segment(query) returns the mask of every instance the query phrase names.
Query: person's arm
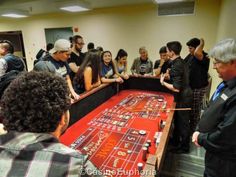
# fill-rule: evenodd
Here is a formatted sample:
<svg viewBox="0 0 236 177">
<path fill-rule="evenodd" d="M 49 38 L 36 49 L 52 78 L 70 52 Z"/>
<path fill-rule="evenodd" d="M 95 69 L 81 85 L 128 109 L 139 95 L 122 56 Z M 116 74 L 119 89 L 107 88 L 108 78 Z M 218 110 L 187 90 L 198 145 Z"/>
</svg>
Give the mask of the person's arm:
<svg viewBox="0 0 236 177">
<path fill-rule="evenodd" d="M 98 81 L 97 82 L 93 84 L 93 88 L 98 87 L 102 84 L 101 83 L 100 76 L 98 76 Z"/>
<path fill-rule="evenodd" d="M 156 77 L 160 76 L 162 67 L 165 61 L 162 59 L 158 62 L 157 60 L 154 66 L 154 72 Z"/>
<path fill-rule="evenodd" d="M 165 74 L 161 74 L 160 81 L 161 85 L 174 92 L 180 93 L 179 92 L 181 91 L 179 89 L 175 88 L 173 84 L 168 83 L 164 81 L 165 77 Z"/>
<path fill-rule="evenodd" d="M 224 110 L 229 110 L 224 113 L 220 123 L 217 126 L 214 131 L 205 133 L 200 132 L 198 133 L 194 132 L 194 138 L 195 142 L 202 146 L 207 150 L 211 151 L 212 152 L 231 152 L 233 147 L 234 149 L 235 147 L 236 143 L 236 135 L 235 137 L 236 131 L 236 121 L 235 116 L 236 118 L 236 111 L 235 113 L 236 107 L 236 98 L 229 103 L 224 104 L 227 105 Z"/>
<path fill-rule="evenodd" d="M 164 82 L 164 80 L 166 76 L 165 76 L 166 74 L 161 75 L 160 83 L 164 86 L 170 90 L 174 91 L 175 92 L 180 92 L 180 90 L 183 86 L 183 81 L 184 63 L 183 63 L 179 61 L 177 61 L 175 65 L 174 64 L 172 68 L 171 69 L 171 76 L 172 84 L 171 84 Z"/>
<path fill-rule="evenodd" d="M 6 59 L 1 58 L 0 61 L 0 76 L 2 76 L 6 73 L 7 69 L 7 64 L 5 60 Z"/>
<path fill-rule="evenodd" d="M 71 80 L 68 74 L 66 75 L 66 79 L 70 92 L 72 95 L 75 101 L 76 100 L 77 100 L 81 97 L 74 91 Z"/>
<path fill-rule="evenodd" d="M 118 68 L 118 65 L 116 60 L 112 60 L 112 64 L 114 69 L 115 74 L 120 76 L 120 75 L 117 68 Z"/>
<path fill-rule="evenodd" d="M 200 40 L 200 44 L 196 47 L 194 54 L 194 55 L 197 59 L 201 61 L 201 59 L 202 61 L 204 57 L 203 53 L 204 43 L 204 39 L 201 38 Z"/>
<path fill-rule="evenodd" d="M 148 68 L 147 67 L 148 73 L 145 73 L 144 76 L 153 76 L 153 64 L 151 60 L 149 59 L 148 58 L 149 63 L 147 64 Z"/>
<path fill-rule="evenodd" d="M 84 166 L 85 167 L 84 171 L 86 172 L 86 175 L 83 176 L 90 177 L 104 177 L 101 171 L 99 171 L 99 170 L 91 161 L 87 160 Z"/>
<path fill-rule="evenodd" d="M 72 72 L 77 73 L 77 72 L 79 68 L 80 67 L 75 64 L 77 63 L 72 62 L 68 64 L 70 65 L 69 66 L 72 71 Z"/>
<path fill-rule="evenodd" d="M 137 65 L 136 67 L 137 63 L 136 65 L 136 60 L 135 58 L 131 67 L 131 72 L 133 75 L 137 75 L 137 74 L 136 71 L 137 73 L 136 69 Z"/>
<path fill-rule="evenodd" d="M 101 79 L 102 83 L 111 83 L 115 82 L 119 83 L 123 83 L 123 79 L 121 77 L 113 78 L 108 78 L 102 77 Z"/>
<path fill-rule="evenodd" d="M 85 90 L 88 91 L 92 89 L 93 88 L 98 87 L 101 83 L 99 76 L 98 77 L 98 81 L 96 83 L 92 84 L 92 68 L 90 67 L 86 67 L 86 69 L 84 71 L 84 78 Z"/>
</svg>

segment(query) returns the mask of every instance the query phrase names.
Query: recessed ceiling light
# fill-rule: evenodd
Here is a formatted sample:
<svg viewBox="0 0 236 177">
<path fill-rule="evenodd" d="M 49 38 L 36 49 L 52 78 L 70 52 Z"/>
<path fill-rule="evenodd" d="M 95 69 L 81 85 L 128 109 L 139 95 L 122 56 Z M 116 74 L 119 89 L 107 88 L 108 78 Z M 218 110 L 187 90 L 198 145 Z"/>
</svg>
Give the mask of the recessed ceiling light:
<svg viewBox="0 0 236 177">
<path fill-rule="evenodd" d="M 12 13 L 5 13 L 7 14 L 2 14 L 1 16 L 15 18 L 20 18 L 29 17 L 26 15 L 24 15 Z"/>
<path fill-rule="evenodd" d="M 158 4 L 169 3 L 180 2 L 187 1 L 191 1 L 189 0 L 156 0 L 154 1 Z M 192 1 L 193 1 L 194 0 L 192 0 Z"/>
<path fill-rule="evenodd" d="M 75 6 L 70 6 L 62 7 L 59 9 L 71 12 L 79 12 L 86 11 L 90 10 L 90 9 L 79 6 L 77 5 L 73 5 Z"/>
</svg>

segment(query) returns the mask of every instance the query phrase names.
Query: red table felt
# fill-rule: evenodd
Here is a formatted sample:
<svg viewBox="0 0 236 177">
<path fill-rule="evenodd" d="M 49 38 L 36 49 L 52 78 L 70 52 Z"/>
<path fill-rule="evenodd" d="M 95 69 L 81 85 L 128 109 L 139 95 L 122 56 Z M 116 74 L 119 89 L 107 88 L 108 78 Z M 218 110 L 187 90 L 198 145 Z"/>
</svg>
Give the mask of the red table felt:
<svg viewBox="0 0 236 177">
<path fill-rule="evenodd" d="M 149 138 L 151 141 L 151 147 L 149 148 L 150 154 L 155 154 L 157 148 L 154 139 L 155 132 L 161 132 L 160 123 L 161 121 L 165 121 L 169 113 L 165 110 L 172 108 L 173 100 L 173 96 L 167 93 L 135 90 L 124 90 L 115 95 L 105 102 L 67 129 L 67 131 L 62 135 L 60 139 L 62 143 L 89 155 L 89 159 L 104 173 L 109 176 L 139 176 L 137 165 L 139 162 L 146 163 L 142 158 L 143 153 L 142 148 Z M 142 135 L 138 132 L 142 130 L 146 131 L 146 135 Z"/>
</svg>

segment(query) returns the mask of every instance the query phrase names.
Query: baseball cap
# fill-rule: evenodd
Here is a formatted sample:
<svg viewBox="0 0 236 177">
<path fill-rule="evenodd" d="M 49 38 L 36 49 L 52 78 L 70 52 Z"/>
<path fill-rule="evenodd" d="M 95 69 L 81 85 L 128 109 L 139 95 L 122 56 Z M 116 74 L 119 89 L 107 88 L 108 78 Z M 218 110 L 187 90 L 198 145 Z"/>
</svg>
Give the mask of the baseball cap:
<svg viewBox="0 0 236 177">
<path fill-rule="evenodd" d="M 64 39 L 60 39 L 56 41 L 53 48 L 48 52 L 52 54 L 53 54 L 58 51 L 69 51 L 71 46 L 71 44 L 68 40 Z"/>
</svg>

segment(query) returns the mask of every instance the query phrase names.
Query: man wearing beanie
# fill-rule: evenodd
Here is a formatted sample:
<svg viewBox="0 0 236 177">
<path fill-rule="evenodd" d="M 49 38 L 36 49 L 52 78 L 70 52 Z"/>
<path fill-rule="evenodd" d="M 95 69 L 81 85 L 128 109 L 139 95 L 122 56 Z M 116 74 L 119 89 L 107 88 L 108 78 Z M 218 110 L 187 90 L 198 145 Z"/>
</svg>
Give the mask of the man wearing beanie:
<svg viewBox="0 0 236 177">
<path fill-rule="evenodd" d="M 187 64 L 189 67 L 189 82 L 190 86 L 193 91 L 193 102 L 191 114 L 190 119 L 190 128 L 192 132 L 194 132 L 197 124 L 198 123 L 200 119 L 200 115 L 202 104 L 203 98 L 206 92 L 208 84 L 208 79 L 209 59 L 206 52 L 203 51 L 204 43 L 204 39 L 192 38 L 185 44 L 187 45 L 189 49 L 189 53 L 184 60 Z"/>
</svg>

